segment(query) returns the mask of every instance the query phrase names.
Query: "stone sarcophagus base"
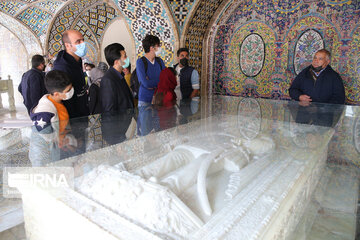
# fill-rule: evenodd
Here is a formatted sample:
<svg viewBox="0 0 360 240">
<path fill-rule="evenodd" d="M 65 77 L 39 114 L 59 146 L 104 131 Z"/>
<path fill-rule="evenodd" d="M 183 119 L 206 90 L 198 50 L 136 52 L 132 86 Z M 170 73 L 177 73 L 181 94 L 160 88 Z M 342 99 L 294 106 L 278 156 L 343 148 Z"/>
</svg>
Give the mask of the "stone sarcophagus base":
<svg viewBox="0 0 360 240">
<path fill-rule="evenodd" d="M 92 170 L 85 172 L 77 170 L 75 189 L 63 188 L 60 195 L 35 186 L 32 190 L 20 190 L 23 195 L 25 222 L 28 240 L 67 239 L 229 239 L 286 239 L 298 223 L 320 178 L 326 162 L 328 143 L 333 133 L 333 129 L 320 127 L 312 137 L 317 146 L 304 149 L 296 144 L 291 133 L 284 129 L 281 122 L 262 123 L 266 126 L 277 124 L 279 131 L 276 136 L 272 135 L 265 129 L 252 140 L 236 134 L 236 118 L 229 116 L 223 119 L 211 118 L 205 123 L 195 122 L 162 132 L 149 135 L 145 138 L 161 142 L 162 148 L 146 148 L 129 158 L 114 164 L 93 164 Z M 116 152 L 111 149 L 103 149 L 95 153 L 87 153 L 80 157 L 57 163 L 71 165 L 78 169 L 77 163 L 81 162 L 81 166 L 94 154 L 106 156 L 106 152 Z M 112 147 L 120 154 L 134 144 L 139 144 L 139 140 L 131 140 Z M 301 128 L 306 126 L 297 125 L 297 129 Z"/>
</svg>

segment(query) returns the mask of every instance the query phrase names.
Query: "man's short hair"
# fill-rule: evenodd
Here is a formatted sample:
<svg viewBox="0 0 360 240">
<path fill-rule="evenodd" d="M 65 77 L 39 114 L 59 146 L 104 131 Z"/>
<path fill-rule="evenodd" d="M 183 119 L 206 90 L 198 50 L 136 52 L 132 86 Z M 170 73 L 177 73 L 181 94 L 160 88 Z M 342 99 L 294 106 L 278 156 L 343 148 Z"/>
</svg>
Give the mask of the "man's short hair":
<svg viewBox="0 0 360 240">
<path fill-rule="evenodd" d="M 143 39 L 142 43 L 145 53 L 151 52 L 150 51 L 150 47 L 155 47 L 157 45 L 161 46 L 160 45 L 160 39 L 157 37 L 153 35 L 145 35 L 147 36 Z"/>
<path fill-rule="evenodd" d="M 187 52 L 189 55 L 189 49 L 187 48 L 180 48 L 177 52 L 177 56 L 179 57 L 181 52 Z"/>
<path fill-rule="evenodd" d="M 64 47 L 65 47 L 65 43 L 71 43 L 70 40 L 69 36 L 68 31 L 65 31 L 62 36 L 62 42 Z"/>
<path fill-rule="evenodd" d="M 31 60 L 32 68 L 36 68 L 42 64 L 45 64 L 45 60 L 43 56 L 39 55 L 34 55 Z"/>
<path fill-rule="evenodd" d="M 89 66 L 91 69 L 96 67 L 95 66 L 95 65 L 91 63 L 88 63 L 87 66 Z"/>
<path fill-rule="evenodd" d="M 106 60 L 110 66 L 113 66 L 115 61 L 121 58 L 121 53 L 119 52 L 126 49 L 120 44 L 118 43 L 114 43 L 109 45 L 104 49 L 104 52 Z"/>
<path fill-rule="evenodd" d="M 316 52 L 317 53 L 324 53 L 328 58 L 329 61 L 331 58 L 331 54 L 328 50 L 324 49 L 321 49 Z"/>
<path fill-rule="evenodd" d="M 54 94 L 56 92 L 62 92 L 72 83 L 67 73 L 57 70 L 53 70 L 49 72 L 48 72 L 45 77 L 45 86 L 47 90 L 50 94 Z"/>
</svg>

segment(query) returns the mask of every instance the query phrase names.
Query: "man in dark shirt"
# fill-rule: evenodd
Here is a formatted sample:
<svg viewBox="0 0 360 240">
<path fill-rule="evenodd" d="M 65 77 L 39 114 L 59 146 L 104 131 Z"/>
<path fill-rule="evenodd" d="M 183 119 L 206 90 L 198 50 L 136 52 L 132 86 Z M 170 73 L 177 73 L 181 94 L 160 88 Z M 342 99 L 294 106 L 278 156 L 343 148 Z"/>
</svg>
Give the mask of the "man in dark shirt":
<svg viewBox="0 0 360 240">
<path fill-rule="evenodd" d="M 130 109 L 133 109 L 134 107 L 133 97 L 129 87 L 125 79 L 121 74 L 123 69 L 129 67 L 130 61 L 126 54 L 124 47 L 118 43 L 114 43 L 107 46 L 104 51 L 106 60 L 111 68 L 106 72 L 101 81 L 100 89 L 100 93 L 102 105 L 102 112 L 123 112 Z"/>
<path fill-rule="evenodd" d="M 65 49 L 59 52 L 54 63 L 54 70 L 59 70 L 67 73 L 71 80 L 74 88 L 74 95 L 70 100 L 62 101 L 67 109 L 70 118 L 74 118 L 89 115 L 89 110 L 87 104 L 87 98 L 85 77 L 82 66 L 82 60 L 81 58 L 85 56 L 87 52 L 87 47 L 84 38 L 80 32 L 75 30 L 68 30 L 63 33 L 62 39 Z"/>
<path fill-rule="evenodd" d="M 289 90 L 290 97 L 295 100 L 300 101 L 301 105 L 306 105 L 312 102 L 328 103 L 339 104 L 344 104 L 345 100 L 345 92 L 342 79 L 338 73 L 333 70 L 329 64 L 331 55 L 330 56 L 330 52 L 324 49 L 320 49 L 322 50 L 317 51 L 314 57 L 311 65 L 300 72 L 298 76 L 293 81 Z"/>
<path fill-rule="evenodd" d="M 177 83 L 178 83 L 175 91 L 178 100 L 185 99 L 192 99 L 199 96 L 200 88 L 199 79 L 199 75 L 196 69 L 190 66 L 189 65 L 189 52 L 188 48 L 180 48 L 177 52 L 178 64 L 174 65 L 176 71 Z"/>
<path fill-rule="evenodd" d="M 32 69 L 23 74 L 21 82 L 17 90 L 22 94 L 24 100 L 23 102 L 27 109 L 29 114 L 30 114 L 31 109 L 35 107 L 38 103 L 42 96 L 47 93 L 44 82 L 45 73 L 43 72 L 45 68 L 45 60 L 43 56 L 39 55 L 34 55 L 31 60 L 32 65 Z"/>
</svg>

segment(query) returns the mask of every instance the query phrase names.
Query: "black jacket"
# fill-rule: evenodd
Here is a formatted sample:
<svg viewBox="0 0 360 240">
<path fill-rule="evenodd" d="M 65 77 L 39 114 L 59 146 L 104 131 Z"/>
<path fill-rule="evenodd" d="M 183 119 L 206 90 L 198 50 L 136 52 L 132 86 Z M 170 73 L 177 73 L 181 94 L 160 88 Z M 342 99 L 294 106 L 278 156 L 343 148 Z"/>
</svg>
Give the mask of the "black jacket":
<svg viewBox="0 0 360 240">
<path fill-rule="evenodd" d="M 23 102 L 27 109 L 29 114 L 30 114 L 30 110 L 37 105 L 42 96 L 47 93 L 47 92 L 44 81 L 45 73 L 35 68 L 32 68 L 32 69 L 23 74 L 21 82 L 18 88 L 18 90 L 22 95 L 24 100 Z"/>
<path fill-rule="evenodd" d="M 94 83 L 92 84 L 91 84 L 89 88 L 88 101 L 89 107 L 89 111 L 91 115 L 102 113 L 102 108 L 100 92 L 100 86 Z"/>
<path fill-rule="evenodd" d="M 64 104 L 69 114 L 69 118 L 74 118 L 89 115 L 89 110 L 87 104 L 88 99 L 87 98 L 86 89 L 86 85 L 84 73 L 82 67 L 82 59 L 78 62 L 70 55 L 63 50 L 58 53 L 58 54 L 54 63 L 54 70 L 59 70 L 67 73 L 71 80 L 74 88 L 74 93 L 73 97 L 69 100 L 63 101 L 63 105 Z"/>
<path fill-rule="evenodd" d="M 310 70 L 311 65 L 302 71 L 301 71 L 297 77 L 293 81 L 289 90 L 290 97 L 295 100 L 299 101 L 299 96 L 304 94 L 310 96 L 313 102 L 328 103 L 340 104 L 344 104 L 345 100 L 345 92 L 342 79 L 339 74 L 332 69 L 329 64 L 318 77 L 316 81 L 314 81 L 311 75 Z"/>
<path fill-rule="evenodd" d="M 102 112 L 114 112 L 125 111 L 129 109 L 133 109 L 134 107 L 133 97 L 131 92 L 124 78 L 112 67 L 105 73 L 102 79 L 100 87 L 100 92 L 102 107 Z"/>
<path fill-rule="evenodd" d="M 180 88 L 182 96 L 182 99 L 189 99 L 193 91 L 191 79 L 194 68 L 189 66 L 186 66 L 181 69 L 179 74 L 180 80 Z M 174 68 L 175 70 L 178 65 L 177 63 L 175 66 L 174 64 Z"/>
</svg>

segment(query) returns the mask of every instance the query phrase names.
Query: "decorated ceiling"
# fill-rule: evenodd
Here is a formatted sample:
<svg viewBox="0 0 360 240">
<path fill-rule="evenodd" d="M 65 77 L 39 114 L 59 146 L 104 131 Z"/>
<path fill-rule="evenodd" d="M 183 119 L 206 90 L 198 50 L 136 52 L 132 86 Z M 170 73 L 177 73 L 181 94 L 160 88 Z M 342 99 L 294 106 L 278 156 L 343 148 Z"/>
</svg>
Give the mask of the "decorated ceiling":
<svg viewBox="0 0 360 240">
<path fill-rule="evenodd" d="M 90 46 L 89 58 L 94 61 L 98 60 L 98 53 L 102 39 L 107 27 L 114 18 L 122 17 L 127 22 L 137 50 L 137 55 L 142 54 L 141 41 L 144 36 L 148 33 L 153 33 L 159 36 L 163 43 L 163 59 L 169 62 L 173 61 L 175 48 L 180 46 L 179 41 L 184 29 L 185 24 L 197 0 L 143 0 L 135 1 L 129 0 L 125 1 L 111 0 L 98 1 L 94 0 L 25 0 L 21 1 L 0 1 L 0 24 L 14 34 L 18 39 L 24 43 L 29 56 L 36 53 L 56 55 L 62 49 L 61 38 L 62 33 L 68 29 L 73 28 L 82 32 Z"/>
</svg>

